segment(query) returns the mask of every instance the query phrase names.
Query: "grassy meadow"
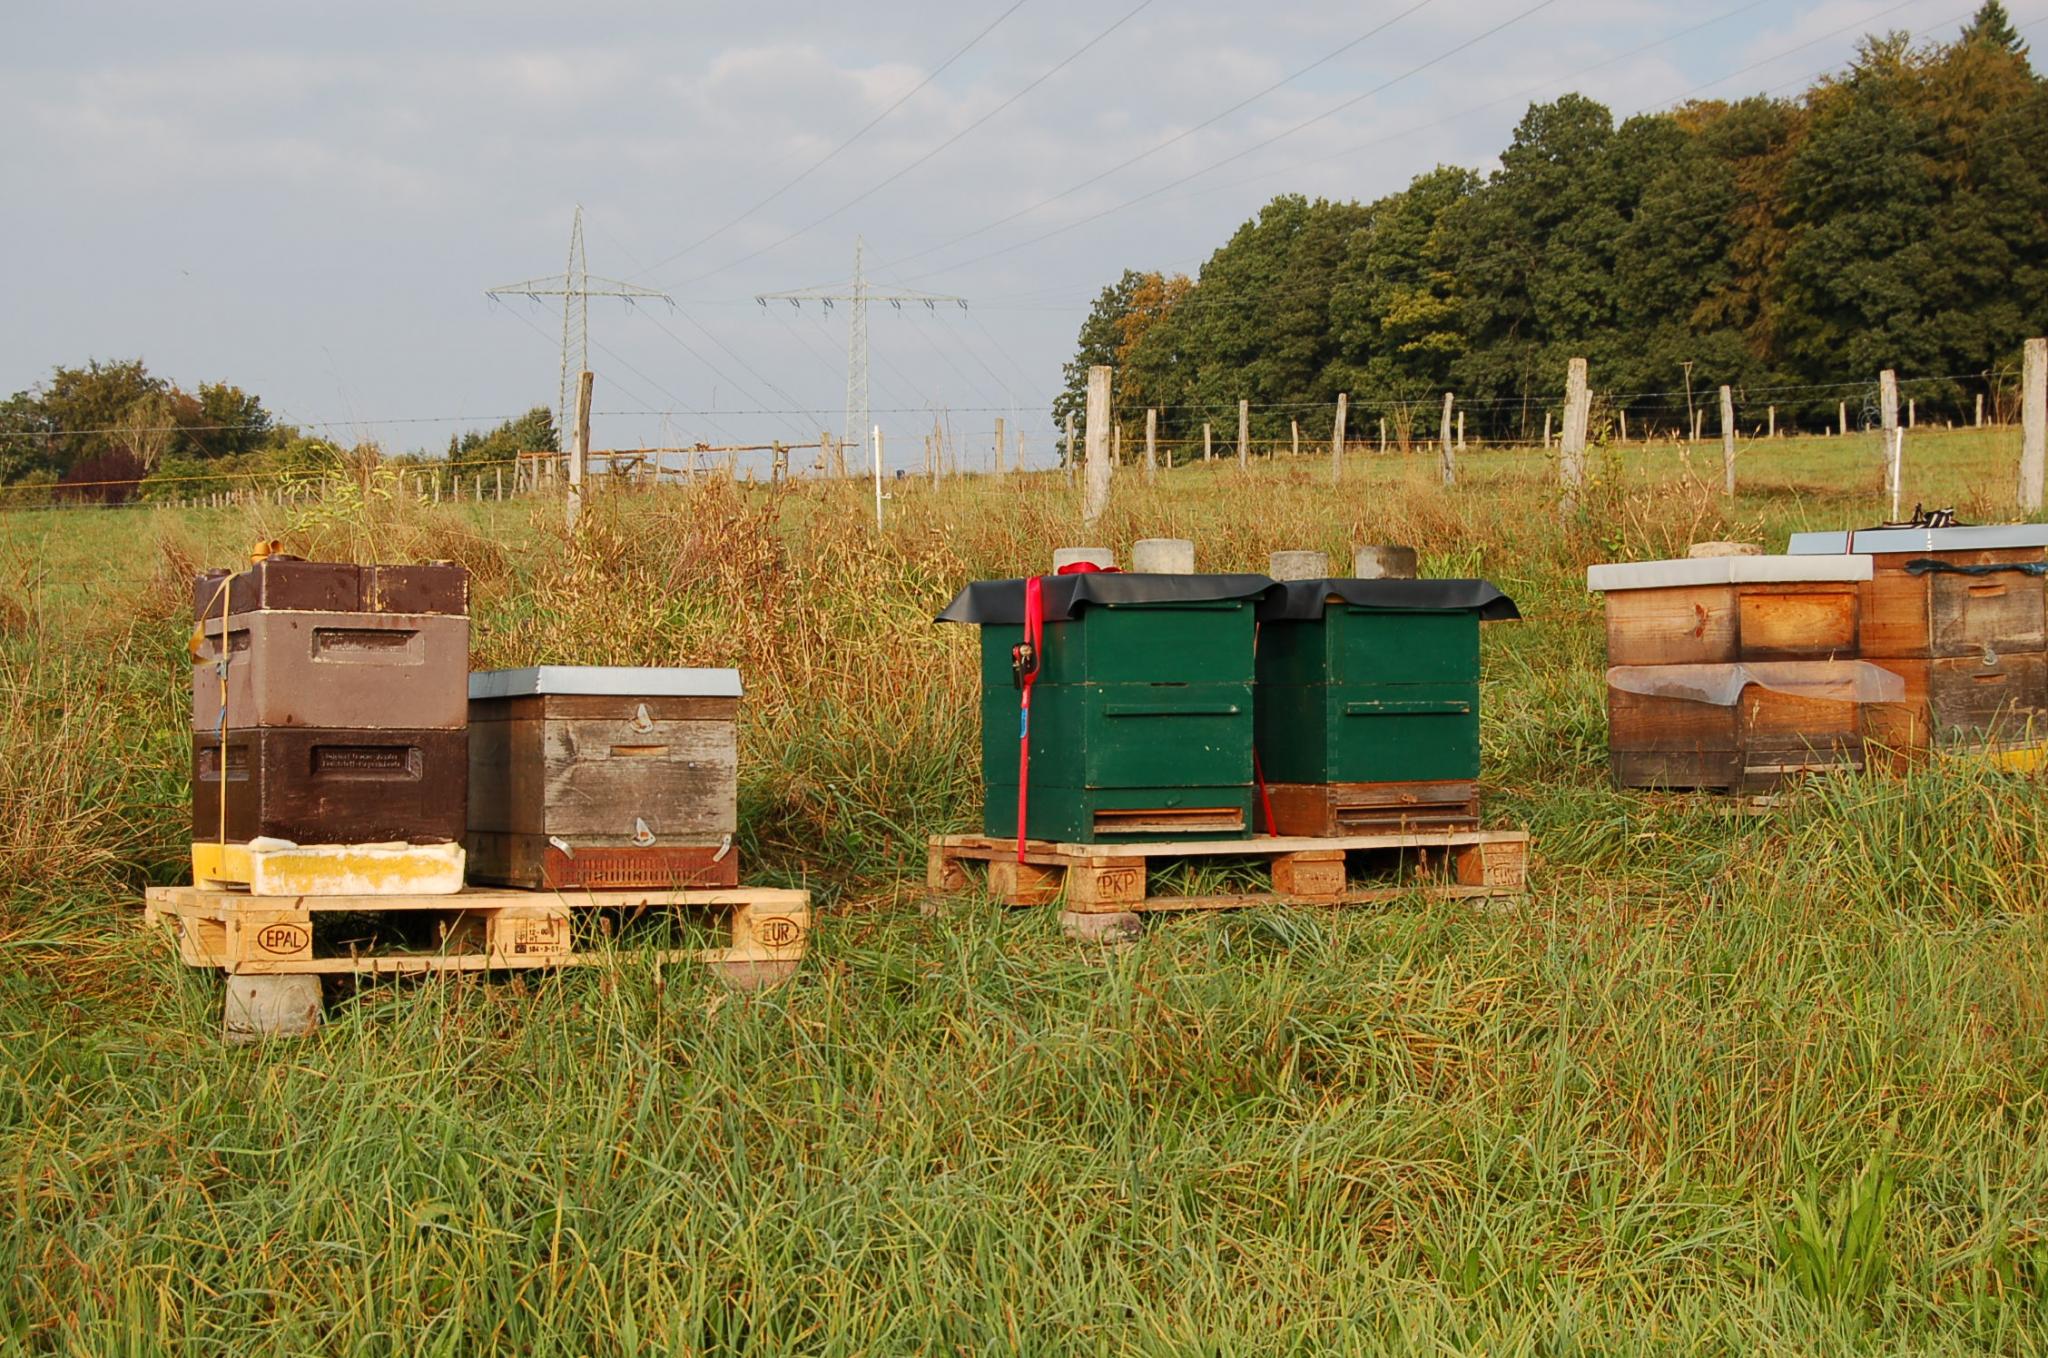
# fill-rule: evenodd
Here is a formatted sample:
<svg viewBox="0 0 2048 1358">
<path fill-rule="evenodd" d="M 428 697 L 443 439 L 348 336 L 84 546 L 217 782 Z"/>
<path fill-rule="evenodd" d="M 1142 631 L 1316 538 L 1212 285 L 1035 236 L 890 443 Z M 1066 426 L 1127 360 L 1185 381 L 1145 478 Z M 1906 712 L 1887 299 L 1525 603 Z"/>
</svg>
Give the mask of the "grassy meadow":
<svg viewBox="0 0 2048 1358">
<path fill-rule="evenodd" d="M 1711 798 L 1621 794 L 1606 779 L 1599 602 L 1582 588 L 1587 563 L 1682 554 L 1689 542 L 1871 524 L 1883 516 L 1875 437 L 1749 444 L 1735 500 L 1722 499 L 1718 447 L 1599 449 L 1579 512 L 1562 522 L 1541 453 L 1472 451 L 1446 490 L 1429 455 L 1357 458 L 1337 491 L 1319 459 L 1124 475 L 1097 541 L 1192 536 L 1204 569 L 1261 569 L 1272 549 L 1412 542 L 1430 575 L 1485 575 L 1517 599 L 1527 620 L 1485 629 L 1486 815 L 1536 835 L 1528 898 L 1155 918 L 1140 945 L 1116 952 L 1063 940 L 1053 915 L 963 901 L 923 911 L 923 836 L 977 819 L 975 637 L 929 620 L 963 581 L 1044 568 L 1052 545 L 1083 540 L 1075 492 L 1056 474 L 896 485 L 879 540 L 864 485 L 731 485 L 598 495 L 573 540 L 552 501 L 420 506 L 372 478 L 295 508 L 18 512 L 0 520 L 0 1352 L 75 1354 L 1191 1354 L 2048 1353 L 2048 796 L 2040 779 L 1961 766 L 1808 786 L 1772 817 L 1731 815 Z M 736 664 L 746 675 L 740 792 L 747 878 L 813 889 L 823 910 L 812 958 L 786 988 L 745 996 L 677 967 L 371 986 L 335 998 L 317 1038 L 231 1050 L 218 1040 L 220 985 L 137 928 L 141 885 L 179 880 L 187 832 L 189 575 L 273 536 L 303 556 L 462 560 L 474 574 L 474 663 Z M 1915 433 L 1904 500 L 1955 506 L 1969 522 L 2010 519 L 2018 433 Z"/>
</svg>

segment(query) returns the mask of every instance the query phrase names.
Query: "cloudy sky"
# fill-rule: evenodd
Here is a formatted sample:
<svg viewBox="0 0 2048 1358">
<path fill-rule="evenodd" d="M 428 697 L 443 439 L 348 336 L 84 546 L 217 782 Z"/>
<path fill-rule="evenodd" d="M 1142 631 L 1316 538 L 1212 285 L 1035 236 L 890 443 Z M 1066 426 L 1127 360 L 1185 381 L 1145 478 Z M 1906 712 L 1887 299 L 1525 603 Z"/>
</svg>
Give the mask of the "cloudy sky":
<svg viewBox="0 0 2048 1358">
<path fill-rule="evenodd" d="M 1794 90 L 1847 59 L 1859 32 L 1898 28 L 1946 38 L 1975 0 L 1419 0 L 1248 5 L 1214 0 L 974 0 L 964 3 L 706 5 L 394 0 L 62 4 L 16 0 L 0 25 L 0 161 L 6 246 L 0 392 L 30 386 L 55 364 L 136 355 L 180 383 L 231 379 L 294 421 L 398 450 L 445 447 L 448 435 L 557 398 L 560 305 L 486 299 L 487 286 L 562 272 L 573 209 L 583 206 L 590 271 L 670 293 L 675 307 L 591 301 L 591 365 L 598 377 L 593 446 L 809 439 L 843 424 L 847 312 L 755 302 L 758 293 L 845 283 L 860 235 L 874 287 L 960 295 L 970 306 L 872 310 L 872 405 L 900 461 L 940 414 L 974 457 L 1002 413 L 1038 462 L 1053 451 L 1048 405 L 1089 299 L 1126 266 L 1193 271 L 1233 228 L 1279 191 L 1370 200 L 1443 161 L 1487 167 L 1528 102 L 1577 88 L 1625 115 L 1688 98 Z M 2045 0 L 2013 0 L 2015 23 L 2048 16 Z"/>
</svg>

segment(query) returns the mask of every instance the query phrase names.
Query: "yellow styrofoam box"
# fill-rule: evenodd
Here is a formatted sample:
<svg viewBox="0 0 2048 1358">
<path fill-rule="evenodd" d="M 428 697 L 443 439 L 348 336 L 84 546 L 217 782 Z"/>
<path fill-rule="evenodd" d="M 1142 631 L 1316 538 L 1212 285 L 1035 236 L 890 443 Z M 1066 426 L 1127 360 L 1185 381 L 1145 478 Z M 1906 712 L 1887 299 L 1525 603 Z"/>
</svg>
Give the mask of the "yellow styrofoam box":
<svg viewBox="0 0 2048 1358">
<path fill-rule="evenodd" d="M 442 895 L 458 893 L 464 884 L 465 852 L 460 844 L 417 845 L 398 843 L 348 845 L 302 845 L 257 841 L 248 844 L 195 842 L 192 851 L 195 885 L 245 888 L 254 896 Z"/>
</svg>

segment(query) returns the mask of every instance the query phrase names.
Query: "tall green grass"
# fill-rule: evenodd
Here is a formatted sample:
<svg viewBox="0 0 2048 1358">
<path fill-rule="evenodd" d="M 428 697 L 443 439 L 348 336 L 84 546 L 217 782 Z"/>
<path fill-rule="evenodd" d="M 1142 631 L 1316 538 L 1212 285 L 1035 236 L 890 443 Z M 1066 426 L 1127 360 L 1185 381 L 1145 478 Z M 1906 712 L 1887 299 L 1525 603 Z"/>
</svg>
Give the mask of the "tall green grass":
<svg viewBox="0 0 2048 1358">
<path fill-rule="evenodd" d="M 1420 469 L 1380 463 L 1335 494 L 1315 464 L 1174 471 L 1151 489 L 1128 477 L 1097 537 L 1195 536 L 1203 566 L 1257 569 L 1272 548 L 1408 540 L 1434 573 L 1485 573 L 1518 597 L 1528 620 L 1486 629 L 1488 813 L 1534 830 L 1539 860 L 1528 899 L 1157 920 L 1140 947 L 1109 953 L 1063 941 L 1050 916 L 967 901 L 920 912 L 922 836 L 974 818 L 974 638 L 928 619 L 963 580 L 1039 567 L 1055 542 L 1079 540 L 1072 494 L 1056 476 L 897 487 L 880 541 L 861 487 L 731 487 L 598 498 L 574 541 L 545 503 L 424 508 L 366 485 L 295 512 L 12 515 L 0 530 L 0 1349 L 61 1353 L 1199 1353 L 2042 1352 L 2048 1281 L 2048 948 L 2041 782 L 1964 765 L 1810 785 L 1772 818 L 1734 816 L 1712 798 L 1624 796 L 1605 781 L 1598 605 L 1582 591 L 1588 561 L 1682 551 L 1687 541 L 1871 521 L 1867 491 L 1842 492 L 1854 440 L 1784 450 L 1803 465 L 1729 506 L 1666 452 L 1634 449 L 1605 463 L 1580 516 L 1559 520 L 1540 464 L 1479 454 L 1448 492 Z M 812 960 L 787 988 L 737 997 L 688 968 L 370 986 L 337 992 L 318 1038 L 233 1051 L 217 1042 L 219 987 L 134 928 L 136 887 L 176 875 L 183 831 L 185 576 L 262 536 L 310 555 L 462 559 L 474 571 L 477 663 L 737 664 L 747 676 L 742 793 L 749 878 L 810 884 L 828 905 Z M 1995 507 L 1995 446 L 1957 438 L 1955 483 Z"/>
</svg>

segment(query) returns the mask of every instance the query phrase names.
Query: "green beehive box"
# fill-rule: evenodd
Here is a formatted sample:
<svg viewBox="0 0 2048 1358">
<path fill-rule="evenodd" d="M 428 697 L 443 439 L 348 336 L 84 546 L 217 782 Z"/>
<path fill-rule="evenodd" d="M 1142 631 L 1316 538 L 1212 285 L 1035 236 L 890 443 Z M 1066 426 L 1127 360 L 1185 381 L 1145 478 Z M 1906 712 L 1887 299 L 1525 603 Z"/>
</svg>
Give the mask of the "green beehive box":
<svg viewBox="0 0 2048 1358">
<path fill-rule="evenodd" d="M 1257 746 L 1277 834 L 1334 835 L 1383 828 L 1466 825 L 1475 822 L 1479 770 L 1480 621 L 1518 616 L 1511 601 L 1481 580 L 1331 580 L 1289 582 L 1275 590 L 1263 608 L 1257 660 Z"/>
<path fill-rule="evenodd" d="M 1033 688 L 1027 838 L 1068 842 L 1102 842 L 1243 836 L 1253 827 L 1254 643 L 1257 599 L 1272 583 L 1263 576 L 1157 576 L 1102 573 L 1046 578 L 1042 658 Z M 940 617 L 981 626 L 983 831 L 992 836 L 1013 836 L 1017 828 L 1021 696 L 1012 668 L 1012 650 L 1023 638 L 1021 580 L 970 585 Z"/>
</svg>

